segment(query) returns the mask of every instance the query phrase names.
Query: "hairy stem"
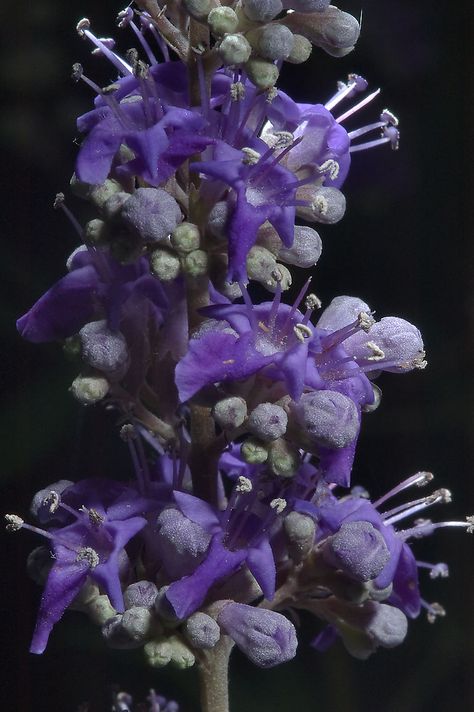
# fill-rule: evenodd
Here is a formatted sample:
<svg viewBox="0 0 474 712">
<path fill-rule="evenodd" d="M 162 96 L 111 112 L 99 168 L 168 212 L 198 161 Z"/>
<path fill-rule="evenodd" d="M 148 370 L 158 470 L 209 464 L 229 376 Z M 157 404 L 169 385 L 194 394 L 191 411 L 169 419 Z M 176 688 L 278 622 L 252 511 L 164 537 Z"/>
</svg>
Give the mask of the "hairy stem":
<svg viewBox="0 0 474 712">
<path fill-rule="evenodd" d="M 203 653 L 199 662 L 199 671 L 201 691 L 201 708 L 202 712 L 229 712 L 229 706 L 228 671 L 230 654 L 234 644 L 232 640 L 227 636 L 223 636 L 214 648 Z"/>
</svg>

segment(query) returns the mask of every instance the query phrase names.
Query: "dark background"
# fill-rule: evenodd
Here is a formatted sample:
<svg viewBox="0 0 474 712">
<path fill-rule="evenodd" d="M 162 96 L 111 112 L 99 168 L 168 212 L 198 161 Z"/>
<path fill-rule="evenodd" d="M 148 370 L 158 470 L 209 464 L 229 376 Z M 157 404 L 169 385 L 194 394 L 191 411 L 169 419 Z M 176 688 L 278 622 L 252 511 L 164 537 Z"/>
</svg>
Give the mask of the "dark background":
<svg viewBox="0 0 474 712">
<path fill-rule="evenodd" d="M 384 148 L 356 155 L 345 189 L 349 207 L 341 225 L 321 229 L 325 251 L 313 278 L 313 288 L 326 305 L 337 294 L 359 295 L 380 315 L 401 315 L 419 326 L 425 338 L 430 368 L 404 377 L 388 374 L 382 378 L 383 403 L 376 415 L 366 416 L 353 478 L 377 496 L 419 468 L 435 471 L 438 485 L 452 488 L 454 501 L 434 518 L 459 518 L 474 511 L 473 464 L 473 338 L 472 158 L 473 83 L 471 50 L 474 9 L 469 1 L 455 3 L 397 0 L 346 0 L 341 7 L 358 15 L 363 4 L 363 33 L 355 53 L 337 61 L 316 50 L 309 64 L 283 73 L 282 84 L 299 101 L 325 101 L 333 92 L 336 80 L 355 70 L 384 90 L 379 103 L 354 119 L 353 127 L 372 120 L 387 105 L 401 118 L 402 145 L 397 155 Z M 37 346 L 22 342 L 15 332 L 14 322 L 64 270 L 64 261 L 77 242 L 72 230 L 50 206 L 57 191 L 66 189 L 76 153 L 74 117 L 90 108 L 91 93 L 69 81 L 69 66 L 80 59 L 92 76 L 104 77 L 101 61 L 88 57 L 88 47 L 79 40 L 73 28 L 80 17 L 89 16 L 98 35 L 113 35 L 115 14 L 121 8 L 113 2 L 40 0 L 2 7 L 0 80 L 4 107 L 0 116 L 1 152 L 0 219 L 3 273 L 0 312 L 5 340 L 2 358 L 3 409 L 0 415 L 2 511 L 26 513 L 33 491 L 61 477 L 76 478 L 97 474 L 114 475 L 123 454 L 112 435 L 113 424 L 101 410 L 81 411 L 66 392 L 76 369 L 65 361 L 56 344 Z M 379 653 L 364 663 L 351 659 L 339 645 L 322 656 L 303 645 L 316 630 L 314 622 L 305 618 L 298 660 L 269 672 L 258 670 L 237 653 L 232 666 L 231 691 L 235 712 L 320 712 L 415 712 L 474 709 L 474 624 L 473 540 L 458 531 L 443 531 L 415 548 L 420 559 L 450 562 L 451 578 L 439 581 L 421 580 L 425 598 L 442 602 L 449 614 L 432 627 L 423 617 L 412 623 L 404 646 Z M 26 653 L 40 593 L 23 571 L 27 553 L 40 542 L 28 532 L 6 538 L 3 547 L 1 620 L 4 626 L 2 710 L 75 712 L 80 701 L 90 700 L 94 711 L 108 710 L 107 691 L 114 682 L 142 697 L 150 684 L 181 701 L 185 712 L 196 710 L 196 672 L 175 673 L 142 668 L 138 654 L 108 651 L 82 616 L 70 613 L 55 630 L 46 654 L 37 658 Z M 89 218 L 88 208 L 72 198 L 69 203 L 80 220 Z"/>
</svg>

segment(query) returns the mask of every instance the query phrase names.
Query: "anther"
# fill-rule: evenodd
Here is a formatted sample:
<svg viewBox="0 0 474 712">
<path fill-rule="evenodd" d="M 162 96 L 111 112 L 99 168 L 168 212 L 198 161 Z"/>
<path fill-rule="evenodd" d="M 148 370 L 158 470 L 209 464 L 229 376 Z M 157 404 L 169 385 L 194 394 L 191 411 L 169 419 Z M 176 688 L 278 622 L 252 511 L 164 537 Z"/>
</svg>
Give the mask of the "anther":
<svg viewBox="0 0 474 712">
<path fill-rule="evenodd" d="M 98 42 L 100 42 L 102 46 L 111 51 L 115 48 L 115 40 L 112 38 L 98 38 Z M 102 47 L 96 47 L 91 54 L 96 56 L 104 55 Z"/>
<path fill-rule="evenodd" d="M 119 89 L 119 85 L 115 83 L 113 83 L 104 87 L 103 87 L 101 91 L 102 95 L 107 95 L 112 94 Z"/>
<path fill-rule="evenodd" d="M 60 192 L 58 193 L 57 193 L 53 202 L 53 209 L 56 210 L 61 209 L 65 201 L 65 197 L 64 193 Z"/>
<path fill-rule="evenodd" d="M 91 25 L 90 21 L 88 18 L 84 18 L 80 20 L 76 26 L 76 30 L 81 38 L 85 36 L 85 30 L 89 30 Z"/>
<path fill-rule="evenodd" d="M 430 604 L 427 612 L 427 619 L 429 623 L 434 623 L 437 619 L 441 617 L 445 617 L 447 611 L 438 603 L 434 602 Z"/>
<path fill-rule="evenodd" d="M 339 163 L 333 159 L 328 159 L 320 166 L 318 166 L 318 171 L 321 173 L 327 173 L 330 179 L 334 180 L 338 178 L 340 168 Z"/>
<path fill-rule="evenodd" d="M 320 299 L 313 293 L 311 293 L 306 296 L 305 301 L 305 305 L 306 309 L 308 309 L 312 311 L 316 309 L 320 309 L 322 307 L 322 303 Z"/>
<path fill-rule="evenodd" d="M 304 342 L 307 338 L 311 338 L 313 335 L 311 328 L 306 325 L 307 324 L 297 323 L 293 328 L 294 333 L 299 341 Z"/>
<path fill-rule="evenodd" d="M 399 120 L 389 109 L 385 108 L 380 115 L 380 120 L 385 122 L 395 127 L 399 126 Z"/>
<path fill-rule="evenodd" d="M 425 486 L 429 483 L 434 479 L 434 474 L 430 472 L 426 472 L 422 471 L 424 472 L 417 473 L 416 477 L 418 478 L 415 482 L 415 486 L 421 487 Z"/>
<path fill-rule="evenodd" d="M 104 517 L 97 512 L 98 511 L 92 508 L 88 510 L 88 514 L 89 520 L 92 526 L 97 527 L 99 527 L 104 521 Z"/>
<path fill-rule="evenodd" d="M 100 559 L 98 554 L 93 548 L 89 547 L 82 547 L 78 552 L 76 559 L 77 563 L 84 561 L 92 568 L 94 568 L 100 563 Z"/>
<path fill-rule="evenodd" d="M 317 215 L 321 215 L 323 216 L 327 214 L 329 206 L 328 200 L 322 195 L 317 195 L 312 203 L 311 208 Z"/>
<path fill-rule="evenodd" d="M 50 491 L 43 501 L 43 506 L 45 506 L 51 514 L 55 513 L 59 507 L 60 501 L 60 495 L 55 491 Z"/>
<path fill-rule="evenodd" d="M 117 16 L 117 22 L 119 29 L 123 29 L 127 27 L 133 19 L 134 13 L 131 7 L 127 7 L 127 8 L 119 12 Z"/>
<path fill-rule="evenodd" d="M 294 140 L 294 136 L 291 132 L 287 131 L 273 131 L 273 135 L 277 140 L 273 147 L 276 148 L 285 148 L 290 145 L 291 145 Z"/>
<path fill-rule="evenodd" d="M 253 487 L 252 483 L 250 479 L 244 476 L 239 476 L 237 481 L 236 492 L 243 493 L 249 493 L 252 491 Z"/>
<path fill-rule="evenodd" d="M 374 318 L 369 314 L 365 312 L 360 312 L 358 316 L 358 324 L 361 329 L 367 333 L 368 333 L 371 328 L 375 322 Z"/>
<path fill-rule="evenodd" d="M 15 532 L 20 530 L 24 524 L 24 520 L 17 515 L 13 514 L 6 514 L 5 517 L 6 522 L 6 527 L 7 531 Z"/>
<path fill-rule="evenodd" d="M 466 517 L 467 526 L 466 529 L 467 533 L 472 534 L 474 533 L 474 515 L 471 515 Z"/>
<path fill-rule="evenodd" d="M 245 85 L 241 82 L 236 82 L 230 85 L 230 94 L 232 101 L 240 101 L 244 99 L 245 95 Z"/>
<path fill-rule="evenodd" d="M 372 355 L 368 357 L 367 361 L 379 361 L 385 358 L 385 353 L 375 342 L 371 341 L 366 343 L 366 347 L 371 351 Z"/>
<path fill-rule="evenodd" d="M 126 442 L 136 439 L 137 433 L 134 425 L 130 423 L 126 423 L 121 427 L 120 432 L 120 436 L 123 441 Z"/>
<path fill-rule="evenodd" d="M 244 147 L 241 149 L 244 156 L 242 162 L 246 165 L 253 165 L 257 164 L 261 157 L 261 154 L 257 151 L 249 147 Z"/>
<path fill-rule="evenodd" d="M 285 499 L 281 498 L 274 498 L 270 503 L 270 507 L 275 510 L 278 515 L 282 513 L 286 508 L 287 506 L 287 502 Z"/>
<path fill-rule="evenodd" d="M 270 87 L 266 92 L 266 102 L 268 103 L 272 103 L 275 98 L 276 98 L 278 94 L 278 90 L 274 87 Z"/>
<path fill-rule="evenodd" d="M 77 62 L 72 65 L 71 77 L 74 81 L 78 82 L 81 78 L 83 74 L 83 67 L 81 63 Z"/>
</svg>

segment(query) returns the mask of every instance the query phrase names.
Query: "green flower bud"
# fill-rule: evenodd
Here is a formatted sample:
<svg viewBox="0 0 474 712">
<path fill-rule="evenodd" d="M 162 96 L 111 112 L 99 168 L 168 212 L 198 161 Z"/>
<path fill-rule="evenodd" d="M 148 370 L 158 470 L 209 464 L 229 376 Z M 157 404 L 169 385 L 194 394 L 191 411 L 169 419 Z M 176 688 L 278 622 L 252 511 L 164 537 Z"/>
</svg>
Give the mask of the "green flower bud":
<svg viewBox="0 0 474 712">
<path fill-rule="evenodd" d="M 166 666 L 171 660 L 172 654 L 171 645 L 165 637 L 160 639 L 151 641 L 145 644 L 144 651 L 146 661 L 151 667 L 160 668 Z"/>
<path fill-rule="evenodd" d="M 190 276 L 196 278 L 205 275 L 208 269 L 208 254 L 203 250 L 194 250 L 185 256 L 182 264 L 184 272 Z"/>
<path fill-rule="evenodd" d="M 266 90 L 274 87 L 278 79 L 279 71 L 276 65 L 262 59 L 252 59 L 245 64 L 245 69 L 251 82 L 259 89 Z"/>
<path fill-rule="evenodd" d="M 84 240 L 86 244 L 95 247 L 101 247 L 106 245 L 108 241 L 108 229 L 107 225 L 103 220 L 97 219 L 93 219 L 86 224 L 84 232 Z"/>
<path fill-rule="evenodd" d="M 283 439 L 277 439 L 269 445 L 269 450 L 268 463 L 273 473 L 280 477 L 293 477 L 300 464 L 300 460 L 298 450 L 291 446 L 289 442 Z"/>
<path fill-rule="evenodd" d="M 307 38 L 299 34 L 293 34 L 293 45 L 290 53 L 286 59 L 286 61 L 294 64 L 300 64 L 306 62 L 310 57 L 312 50 L 312 44 Z"/>
<path fill-rule="evenodd" d="M 288 547 L 291 558 L 298 563 L 304 559 L 309 554 L 313 547 L 315 534 L 315 523 L 309 516 L 301 514 L 295 511 L 293 511 L 285 517 L 283 524 L 284 529 L 288 542 Z"/>
<path fill-rule="evenodd" d="M 183 222 L 175 228 L 171 235 L 171 243 L 174 249 L 182 253 L 188 253 L 198 249 L 200 242 L 200 234 L 197 226 L 188 222 Z"/>
<path fill-rule="evenodd" d="M 212 9 L 208 16 L 207 21 L 211 31 L 214 36 L 219 37 L 226 35 L 224 34 L 234 33 L 238 26 L 239 22 L 238 17 L 234 10 L 229 7 L 218 7 L 213 9 Z"/>
<path fill-rule="evenodd" d="M 83 405 L 91 405 L 96 403 L 103 399 L 107 394 L 109 390 L 109 383 L 103 376 L 95 375 L 79 375 L 73 382 L 70 389 L 73 396 Z"/>
<path fill-rule="evenodd" d="M 241 444 L 241 454 L 244 460 L 249 464 L 261 464 L 267 461 L 268 455 L 268 451 L 264 445 L 257 440 L 252 438 L 249 438 Z"/>
<path fill-rule="evenodd" d="M 218 49 L 221 57 L 225 65 L 237 65 L 247 62 L 250 57 L 252 49 L 246 38 L 241 34 L 227 34 L 220 44 Z"/>
<path fill-rule="evenodd" d="M 153 275 L 163 281 L 170 281 L 176 278 L 179 274 L 181 270 L 181 264 L 179 258 L 168 250 L 162 249 L 155 249 L 150 256 L 150 268 Z"/>
</svg>

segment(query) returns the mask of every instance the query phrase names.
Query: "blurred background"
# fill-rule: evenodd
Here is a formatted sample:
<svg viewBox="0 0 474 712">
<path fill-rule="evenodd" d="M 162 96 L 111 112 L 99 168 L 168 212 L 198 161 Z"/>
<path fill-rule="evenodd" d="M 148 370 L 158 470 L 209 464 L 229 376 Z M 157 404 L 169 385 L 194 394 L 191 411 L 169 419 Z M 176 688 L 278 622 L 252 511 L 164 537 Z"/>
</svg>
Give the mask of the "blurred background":
<svg viewBox="0 0 474 712">
<path fill-rule="evenodd" d="M 384 91 L 381 99 L 354 119 L 351 128 L 370 122 L 386 105 L 400 117 L 402 140 L 398 154 L 384 148 L 356 155 L 345 189 L 349 207 L 341 225 L 322 227 L 323 255 L 313 276 L 313 288 L 325 305 L 337 294 L 360 295 L 379 315 L 400 315 L 419 326 L 425 338 L 429 369 L 401 377 L 386 374 L 380 381 L 384 396 L 376 415 L 366 416 L 353 477 L 376 497 L 416 470 L 433 470 L 437 485 L 452 489 L 455 502 L 436 512 L 437 518 L 455 519 L 474 512 L 473 366 L 474 288 L 473 212 L 473 76 L 472 53 L 474 6 L 466 0 L 456 3 L 396 0 L 343 0 L 340 8 L 364 17 L 362 36 L 354 53 L 338 61 L 315 49 L 309 64 L 283 72 L 281 85 L 298 101 L 325 102 L 334 92 L 335 82 L 355 70 Z M 76 245 L 76 237 L 62 215 L 51 210 L 54 194 L 67 188 L 77 150 L 75 117 L 89 109 L 92 97 L 84 86 L 75 86 L 69 78 L 72 62 L 81 60 L 91 76 L 108 76 L 100 59 L 92 58 L 74 30 L 77 20 L 88 15 L 98 35 L 113 35 L 116 2 L 42 0 L 2 6 L 0 79 L 3 108 L 0 118 L 2 274 L 0 310 L 4 346 L 1 361 L 2 402 L 1 511 L 26 513 L 34 491 L 57 479 L 109 474 L 124 466 L 120 446 L 113 437 L 113 420 L 100 410 L 81 411 L 66 391 L 76 372 L 56 344 L 36 346 L 20 341 L 14 322 L 64 271 L 65 259 Z M 231 690 L 234 712 L 379 712 L 415 712 L 474 709 L 474 540 L 458 531 L 445 531 L 416 546 L 418 559 L 449 562 L 452 577 L 439 581 L 422 580 L 424 597 L 444 605 L 448 616 L 431 626 L 423 616 L 411 624 L 406 644 L 392 651 L 382 651 L 363 663 L 352 659 L 339 644 L 322 656 L 305 645 L 319 629 L 313 620 L 304 618 L 298 659 L 272 671 L 257 670 L 237 652 L 232 663 Z M 78 614 L 67 614 L 52 636 L 47 652 L 39 658 L 27 653 L 40 592 L 25 574 L 26 555 L 39 541 L 26 533 L 4 539 L 3 550 L 1 620 L 4 627 L 2 657 L 2 709 L 23 712 L 75 712 L 81 702 L 89 701 L 91 712 L 109 710 L 110 688 L 114 683 L 143 699 L 149 686 L 182 702 L 184 712 L 197 712 L 197 681 L 195 672 L 156 671 L 142 667 L 139 653 L 106 650 L 96 630 Z M 89 207 L 72 198 L 68 202 L 80 221 L 90 217 Z"/>
</svg>

